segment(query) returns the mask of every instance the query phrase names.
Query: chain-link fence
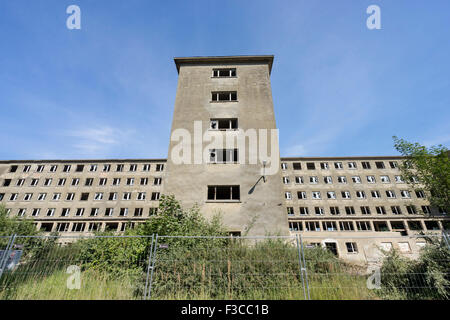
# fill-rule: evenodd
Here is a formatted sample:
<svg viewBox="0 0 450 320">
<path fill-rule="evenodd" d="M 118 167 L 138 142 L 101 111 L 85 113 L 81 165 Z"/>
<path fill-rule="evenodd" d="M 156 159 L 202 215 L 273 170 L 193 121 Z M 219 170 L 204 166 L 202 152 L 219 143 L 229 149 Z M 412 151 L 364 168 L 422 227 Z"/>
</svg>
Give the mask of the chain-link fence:
<svg viewBox="0 0 450 320">
<path fill-rule="evenodd" d="M 446 234 L 438 236 L 342 237 L 306 236 L 301 234 L 290 236 L 241 237 L 186 236 L 92 236 L 88 237 L 52 236 L 18 236 L 0 237 L 0 299 L 243 299 L 283 299 L 450 299 L 450 251 Z"/>
</svg>

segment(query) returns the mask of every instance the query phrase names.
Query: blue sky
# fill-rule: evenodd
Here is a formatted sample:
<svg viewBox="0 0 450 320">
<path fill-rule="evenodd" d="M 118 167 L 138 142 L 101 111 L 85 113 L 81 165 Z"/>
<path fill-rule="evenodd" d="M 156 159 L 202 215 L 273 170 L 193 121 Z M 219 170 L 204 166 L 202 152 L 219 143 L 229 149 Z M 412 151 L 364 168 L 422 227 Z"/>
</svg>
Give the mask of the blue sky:
<svg viewBox="0 0 450 320">
<path fill-rule="evenodd" d="M 73 0 L 1 0 L 0 5 L 0 96 L 1 120 L 0 159 L 162 158 L 167 156 L 171 122 L 177 83 L 177 74 L 172 57 L 194 56 L 274 54 L 275 58 L 271 80 L 282 156 L 329 156 L 394 155 L 392 135 L 429 145 L 450 144 L 450 2 L 446 0 L 388 1 L 313 0 L 303 1 L 229 0 L 225 1 Z M 66 8 L 73 3 L 80 6 L 82 14 L 82 30 L 66 29 Z M 382 30 L 369 30 L 366 26 L 366 8 L 372 4 L 380 5 Z"/>
</svg>

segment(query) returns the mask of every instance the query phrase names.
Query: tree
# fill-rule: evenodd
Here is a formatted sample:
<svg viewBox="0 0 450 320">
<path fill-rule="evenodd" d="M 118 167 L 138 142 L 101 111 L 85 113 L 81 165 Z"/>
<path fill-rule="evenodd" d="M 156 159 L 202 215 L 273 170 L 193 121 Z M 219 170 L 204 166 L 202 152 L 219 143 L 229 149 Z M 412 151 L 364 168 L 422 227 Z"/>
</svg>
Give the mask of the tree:
<svg viewBox="0 0 450 320">
<path fill-rule="evenodd" d="M 429 200 L 431 205 L 445 210 L 445 212 L 450 212 L 450 167 L 449 150 L 445 147 L 441 145 L 436 146 L 432 146 L 428 148 L 418 143 L 412 143 L 394 136 L 394 146 L 399 153 L 403 155 L 405 159 L 400 166 L 402 174 L 408 183 L 415 189 L 420 188 L 427 191 L 429 196 Z"/>
<path fill-rule="evenodd" d="M 37 235 L 38 233 L 34 224 L 32 220 L 28 219 L 23 219 L 16 217 L 9 217 L 6 208 L 2 205 L 0 205 L 0 236 L 9 236 L 14 234 L 21 235 Z"/>
</svg>

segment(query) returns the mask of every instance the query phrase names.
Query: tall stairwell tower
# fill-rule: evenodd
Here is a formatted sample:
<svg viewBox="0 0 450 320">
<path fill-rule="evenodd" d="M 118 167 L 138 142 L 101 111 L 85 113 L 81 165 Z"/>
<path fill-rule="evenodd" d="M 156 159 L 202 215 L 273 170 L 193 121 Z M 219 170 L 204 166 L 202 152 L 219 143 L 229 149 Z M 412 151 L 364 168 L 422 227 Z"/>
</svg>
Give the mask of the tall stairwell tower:
<svg viewBox="0 0 450 320">
<path fill-rule="evenodd" d="M 246 229 L 250 228 L 248 235 L 288 234 L 288 225 L 279 159 L 278 137 L 276 127 L 270 80 L 273 56 L 229 56 L 225 57 L 190 57 L 174 59 L 179 75 L 169 148 L 164 189 L 164 194 L 173 194 L 186 208 L 198 204 L 202 213 L 207 217 L 220 213 L 226 226 L 230 232 L 244 234 Z"/>
</svg>

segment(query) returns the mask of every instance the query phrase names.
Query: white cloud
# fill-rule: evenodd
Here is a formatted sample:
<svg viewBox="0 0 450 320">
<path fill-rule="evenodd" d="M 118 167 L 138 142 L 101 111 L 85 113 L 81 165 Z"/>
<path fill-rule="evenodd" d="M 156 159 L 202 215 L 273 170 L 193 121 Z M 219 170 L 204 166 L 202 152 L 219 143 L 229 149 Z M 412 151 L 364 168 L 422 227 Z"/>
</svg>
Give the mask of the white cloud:
<svg viewBox="0 0 450 320">
<path fill-rule="evenodd" d="M 67 132 L 66 136 L 70 138 L 72 147 L 76 149 L 78 154 L 85 156 L 96 156 L 107 157 L 113 149 L 126 145 L 131 137 L 135 132 L 131 130 L 120 130 L 107 126 L 103 126 L 96 128 L 83 128 Z"/>
</svg>

